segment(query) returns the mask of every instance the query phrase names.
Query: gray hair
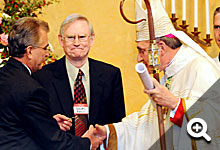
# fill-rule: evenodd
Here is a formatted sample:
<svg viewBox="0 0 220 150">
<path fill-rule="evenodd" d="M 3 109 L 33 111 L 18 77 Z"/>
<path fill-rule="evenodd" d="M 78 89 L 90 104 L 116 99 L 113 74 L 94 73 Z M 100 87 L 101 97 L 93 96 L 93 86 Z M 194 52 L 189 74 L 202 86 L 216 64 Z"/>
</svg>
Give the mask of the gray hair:
<svg viewBox="0 0 220 150">
<path fill-rule="evenodd" d="M 175 38 L 171 38 L 163 36 L 162 37 L 156 38 L 157 42 L 162 41 L 169 47 L 172 49 L 174 49 L 179 48 L 182 44 L 179 39 Z"/>
<path fill-rule="evenodd" d="M 79 14 L 72 14 L 70 15 L 62 22 L 59 33 L 60 35 L 64 35 L 63 34 L 65 30 L 67 26 L 68 27 L 69 24 L 77 20 L 83 20 L 87 21 L 88 25 L 89 25 L 90 35 L 94 34 L 94 30 L 92 25 L 87 18 Z"/>
<path fill-rule="evenodd" d="M 24 17 L 19 19 L 12 25 L 12 26 L 9 33 L 8 44 L 9 42 L 9 55 L 13 57 L 18 57 L 20 58 L 24 56 L 25 51 L 26 47 L 30 46 L 37 47 L 42 43 L 42 40 L 40 34 L 40 29 L 45 30 L 43 31 L 49 32 L 49 28 L 48 23 L 42 20 L 37 19 L 32 17 Z"/>
</svg>

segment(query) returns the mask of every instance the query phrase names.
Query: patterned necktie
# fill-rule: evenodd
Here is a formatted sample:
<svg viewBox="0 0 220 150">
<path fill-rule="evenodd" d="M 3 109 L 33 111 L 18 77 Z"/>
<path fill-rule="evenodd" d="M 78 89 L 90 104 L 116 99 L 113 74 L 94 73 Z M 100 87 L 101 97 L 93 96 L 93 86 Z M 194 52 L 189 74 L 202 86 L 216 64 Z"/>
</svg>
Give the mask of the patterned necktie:
<svg viewBox="0 0 220 150">
<path fill-rule="evenodd" d="M 85 89 L 83 84 L 82 81 L 83 72 L 79 69 L 79 71 L 77 77 L 75 81 L 74 88 L 74 104 L 87 104 Z M 82 136 L 85 132 L 87 130 L 88 116 L 89 115 L 79 115 L 81 114 L 77 115 L 75 113 L 75 135 L 78 136 Z"/>
</svg>

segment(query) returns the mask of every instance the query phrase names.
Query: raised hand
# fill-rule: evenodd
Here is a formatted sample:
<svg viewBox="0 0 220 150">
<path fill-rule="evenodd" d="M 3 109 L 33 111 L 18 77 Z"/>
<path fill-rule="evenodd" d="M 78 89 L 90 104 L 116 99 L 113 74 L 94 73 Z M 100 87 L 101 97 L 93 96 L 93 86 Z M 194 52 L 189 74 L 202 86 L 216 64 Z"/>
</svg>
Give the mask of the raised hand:
<svg viewBox="0 0 220 150">
<path fill-rule="evenodd" d="M 55 118 L 61 130 L 65 131 L 70 130 L 70 129 L 72 125 L 72 119 L 65 116 L 66 115 L 57 114 L 53 116 L 54 120 Z"/>
<path fill-rule="evenodd" d="M 152 78 L 153 83 L 155 87 L 154 89 L 149 90 L 145 89 L 144 91 L 145 93 L 150 95 L 151 96 L 153 101 L 154 101 L 158 104 L 162 106 L 165 106 L 171 109 L 173 109 L 177 106 L 178 102 L 179 99 L 172 94 L 165 86 L 161 85 L 160 84 L 155 78 Z"/>
</svg>

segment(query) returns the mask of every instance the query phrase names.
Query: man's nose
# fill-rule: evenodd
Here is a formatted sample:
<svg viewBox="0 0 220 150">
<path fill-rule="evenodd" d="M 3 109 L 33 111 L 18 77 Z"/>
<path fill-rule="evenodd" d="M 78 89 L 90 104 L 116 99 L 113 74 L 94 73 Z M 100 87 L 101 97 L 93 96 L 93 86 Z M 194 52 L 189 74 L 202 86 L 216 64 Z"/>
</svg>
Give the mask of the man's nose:
<svg viewBox="0 0 220 150">
<path fill-rule="evenodd" d="M 78 37 L 75 37 L 75 38 L 73 42 L 74 45 L 80 45 L 80 41 Z"/>
<path fill-rule="evenodd" d="M 141 55 L 140 56 L 140 52 L 137 56 L 137 62 L 139 63 L 143 61 L 143 59 Z"/>
</svg>

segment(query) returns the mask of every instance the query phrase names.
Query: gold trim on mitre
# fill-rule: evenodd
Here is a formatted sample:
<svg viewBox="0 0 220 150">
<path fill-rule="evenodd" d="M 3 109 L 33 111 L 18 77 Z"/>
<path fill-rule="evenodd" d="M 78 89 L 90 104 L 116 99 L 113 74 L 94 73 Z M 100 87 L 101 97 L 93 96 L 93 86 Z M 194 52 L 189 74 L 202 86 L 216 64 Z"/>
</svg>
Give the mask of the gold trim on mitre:
<svg viewBox="0 0 220 150">
<path fill-rule="evenodd" d="M 155 37 L 159 37 L 164 36 L 173 32 L 176 31 L 172 24 L 172 23 L 165 10 L 160 0 L 151 0 L 150 3 L 152 11 L 154 26 L 155 33 Z M 137 24 L 136 29 L 136 31 L 137 41 L 141 41 L 148 40 L 150 39 L 149 35 L 149 31 L 147 14 L 147 10 L 142 7 L 142 0 L 135 0 L 135 4 L 136 20 L 145 19 L 147 20 L 145 21 L 143 21 Z"/>
</svg>

